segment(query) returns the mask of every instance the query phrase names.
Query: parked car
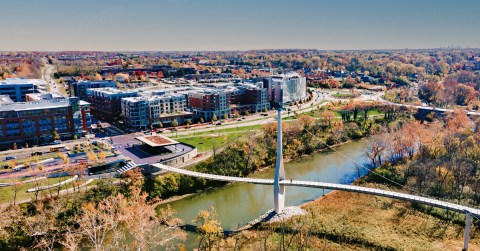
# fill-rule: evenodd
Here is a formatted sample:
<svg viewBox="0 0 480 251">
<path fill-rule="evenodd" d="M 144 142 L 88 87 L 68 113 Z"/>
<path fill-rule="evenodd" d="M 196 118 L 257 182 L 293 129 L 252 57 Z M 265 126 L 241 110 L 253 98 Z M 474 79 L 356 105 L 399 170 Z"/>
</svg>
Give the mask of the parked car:
<svg viewBox="0 0 480 251">
<path fill-rule="evenodd" d="M 55 142 L 54 140 L 52 144 L 57 145 L 62 143 L 62 141 L 60 140 L 55 140 Z"/>
<path fill-rule="evenodd" d="M 13 160 L 18 158 L 15 156 L 6 156 L 6 158 L 4 159 L 9 160 Z"/>
<path fill-rule="evenodd" d="M 43 154 L 42 152 L 35 152 L 31 153 L 31 156 L 39 156 Z"/>
</svg>

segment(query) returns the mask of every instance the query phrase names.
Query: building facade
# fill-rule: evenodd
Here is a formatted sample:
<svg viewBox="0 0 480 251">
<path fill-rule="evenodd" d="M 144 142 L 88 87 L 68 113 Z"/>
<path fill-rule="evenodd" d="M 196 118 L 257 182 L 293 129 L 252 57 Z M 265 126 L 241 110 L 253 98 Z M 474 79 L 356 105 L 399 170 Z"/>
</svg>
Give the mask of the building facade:
<svg viewBox="0 0 480 251">
<path fill-rule="evenodd" d="M 91 121 L 88 110 L 89 103 L 82 103 L 77 97 L 72 98 L 39 100 L 28 102 L 8 102 L 0 104 L 0 146 L 3 148 L 9 148 L 14 143 L 22 144 L 26 142 L 30 145 L 53 141 L 56 133 L 62 139 L 69 139 L 75 136 L 80 137 L 84 131 L 88 131 L 91 125 Z"/>
<path fill-rule="evenodd" d="M 127 126 L 138 129 L 157 128 L 163 126 L 172 126 L 173 121 L 176 120 L 179 126 L 185 123 L 188 119 L 192 119 L 192 114 L 185 111 L 187 107 L 187 101 L 185 95 L 181 94 L 171 94 L 169 95 L 151 95 L 138 97 L 122 98 L 121 104 L 124 122 Z"/>
<path fill-rule="evenodd" d="M 242 113 L 248 112 L 253 113 L 262 112 L 270 109 L 270 103 L 267 97 L 267 89 L 259 87 L 255 84 L 245 83 L 224 83 L 226 84 L 214 85 L 207 85 L 210 89 L 191 91 L 188 94 L 188 106 L 196 118 L 202 118 L 207 121 L 212 119 L 214 115 L 219 119 L 223 119 L 225 115 L 231 116 L 235 111 Z"/>
<path fill-rule="evenodd" d="M 26 101 L 26 95 L 30 93 L 38 93 L 37 87 L 33 84 L 28 82 L 28 80 L 20 79 L 8 79 L 4 81 L 0 81 L 0 95 L 7 95 L 15 102 L 22 102 Z"/>
<path fill-rule="evenodd" d="M 91 105 L 90 107 L 91 113 L 95 118 L 110 122 L 120 120 L 122 111 L 121 104 L 121 98 L 135 97 L 139 94 L 136 91 L 122 90 L 115 88 L 109 88 L 99 88 L 87 89 L 87 100 Z"/>
<path fill-rule="evenodd" d="M 188 103 L 189 107 L 193 114 L 197 118 L 202 118 L 206 121 L 212 120 L 214 116 L 220 119 L 226 114 L 230 116 L 231 112 L 228 99 L 228 95 L 226 91 L 216 90 L 202 90 L 204 91 L 192 92 L 188 93 Z"/>
<path fill-rule="evenodd" d="M 306 100 L 308 96 L 307 93 L 306 82 L 306 78 L 301 76 L 294 72 L 285 74 L 269 76 L 264 78 L 264 86 L 268 91 L 267 96 L 269 101 L 273 103 L 276 101 L 275 99 L 281 99 L 283 104 L 290 104 L 292 103 Z"/>
<path fill-rule="evenodd" d="M 116 88 L 117 86 L 116 82 L 112 81 L 81 81 L 79 82 L 75 82 L 70 84 L 69 88 L 70 90 L 70 94 L 79 98 L 82 100 L 86 101 L 87 99 L 87 89 L 111 87 Z"/>
</svg>

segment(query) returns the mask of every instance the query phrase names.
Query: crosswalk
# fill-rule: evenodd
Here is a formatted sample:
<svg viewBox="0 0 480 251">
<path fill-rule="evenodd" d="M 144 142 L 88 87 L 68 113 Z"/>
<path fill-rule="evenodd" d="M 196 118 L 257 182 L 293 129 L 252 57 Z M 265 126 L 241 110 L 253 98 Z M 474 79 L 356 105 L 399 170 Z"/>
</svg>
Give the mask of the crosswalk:
<svg viewBox="0 0 480 251">
<path fill-rule="evenodd" d="M 123 173 L 136 167 L 137 167 L 137 163 L 136 165 L 133 161 L 128 161 L 126 165 L 115 171 L 119 174 L 123 174 Z"/>
</svg>

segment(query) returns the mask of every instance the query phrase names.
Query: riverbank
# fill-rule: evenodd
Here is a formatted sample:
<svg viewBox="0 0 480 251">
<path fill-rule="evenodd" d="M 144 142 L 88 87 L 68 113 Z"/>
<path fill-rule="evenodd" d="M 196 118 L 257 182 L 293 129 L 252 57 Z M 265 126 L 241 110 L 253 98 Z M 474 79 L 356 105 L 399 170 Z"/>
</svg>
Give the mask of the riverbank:
<svg viewBox="0 0 480 251">
<path fill-rule="evenodd" d="M 269 240 L 271 248 L 275 249 L 282 231 L 287 232 L 296 232 L 298 224 L 303 224 L 302 229 L 309 232 L 309 240 L 305 245 L 313 249 L 335 250 L 461 250 L 463 246 L 463 232 L 464 226 L 440 219 L 414 209 L 410 203 L 386 198 L 362 194 L 356 194 L 340 191 L 335 191 L 315 200 L 305 203 L 300 207 L 308 212 L 306 216 L 299 216 L 280 224 L 268 225 L 261 226 L 256 229 L 249 230 L 247 234 L 253 234 L 260 235 L 271 234 Z M 480 237 L 477 229 L 472 228 L 472 233 L 469 250 L 480 250 Z M 361 184 L 365 186 L 380 188 L 386 188 L 376 184 Z M 295 242 L 295 235 L 291 234 L 284 238 L 291 238 Z M 257 245 L 253 243 L 249 246 L 253 248 Z"/>
</svg>

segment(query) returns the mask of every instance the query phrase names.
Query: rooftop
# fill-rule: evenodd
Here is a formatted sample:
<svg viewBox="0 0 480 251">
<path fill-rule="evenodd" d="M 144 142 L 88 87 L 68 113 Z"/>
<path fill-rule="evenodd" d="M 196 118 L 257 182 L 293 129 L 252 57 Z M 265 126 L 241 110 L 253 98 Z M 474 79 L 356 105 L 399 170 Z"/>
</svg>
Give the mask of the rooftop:
<svg viewBox="0 0 480 251">
<path fill-rule="evenodd" d="M 152 135 L 150 136 L 146 136 L 136 137 L 136 139 L 152 147 L 166 146 L 171 145 L 178 144 L 180 143 L 176 141 L 161 135 Z"/>
<path fill-rule="evenodd" d="M 27 95 L 29 99 L 37 101 L 38 100 L 44 100 L 61 99 L 65 99 L 65 97 L 58 93 L 53 93 L 53 92 L 51 93 L 30 93 L 25 95 Z"/>
<path fill-rule="evenodd" d="M 39 109 L 56 108 L 67 107 L 70 105 L 68 100 L 66 99 L 62 99 L 64 100 L 43 100 L 28 102 L 20 102 L 5 104 L 0 104 L 0 111 L 17 111 L 32 110 Z"/>
<path fill-rule="evenodd" d="M 38 82 L 43 82 L 40 80 L 36 79 L 32 79 L 14 78 L 8 78 L 0 82 L 0 85 L 33 85 L 37 83 Z"/>
<path fill-rule="evenodd" d="M 107 95 L 120 94 L 130 94 L 137 93 L 137 91 L 133 90 L 122 90 L 117 88 L 109 87 L 106 87 L 102 88 L 88 89 L 88 92 L 93 92 L 102 93 Z"/>
<path fill-rule="evenodd" d="M 134 97 L 122 98 L 122 100 L 126 100 L 131 102 L 138 101 L 148 101 L 163 100 L 167 99 L 174 98 L 184 97 L 184 94 L 172 94 L 158 95 L 154 95 L 152 94 L 148 95 L 149 93 L 143 93 L 147 95 L 145 95 Z"/>
</svg>

